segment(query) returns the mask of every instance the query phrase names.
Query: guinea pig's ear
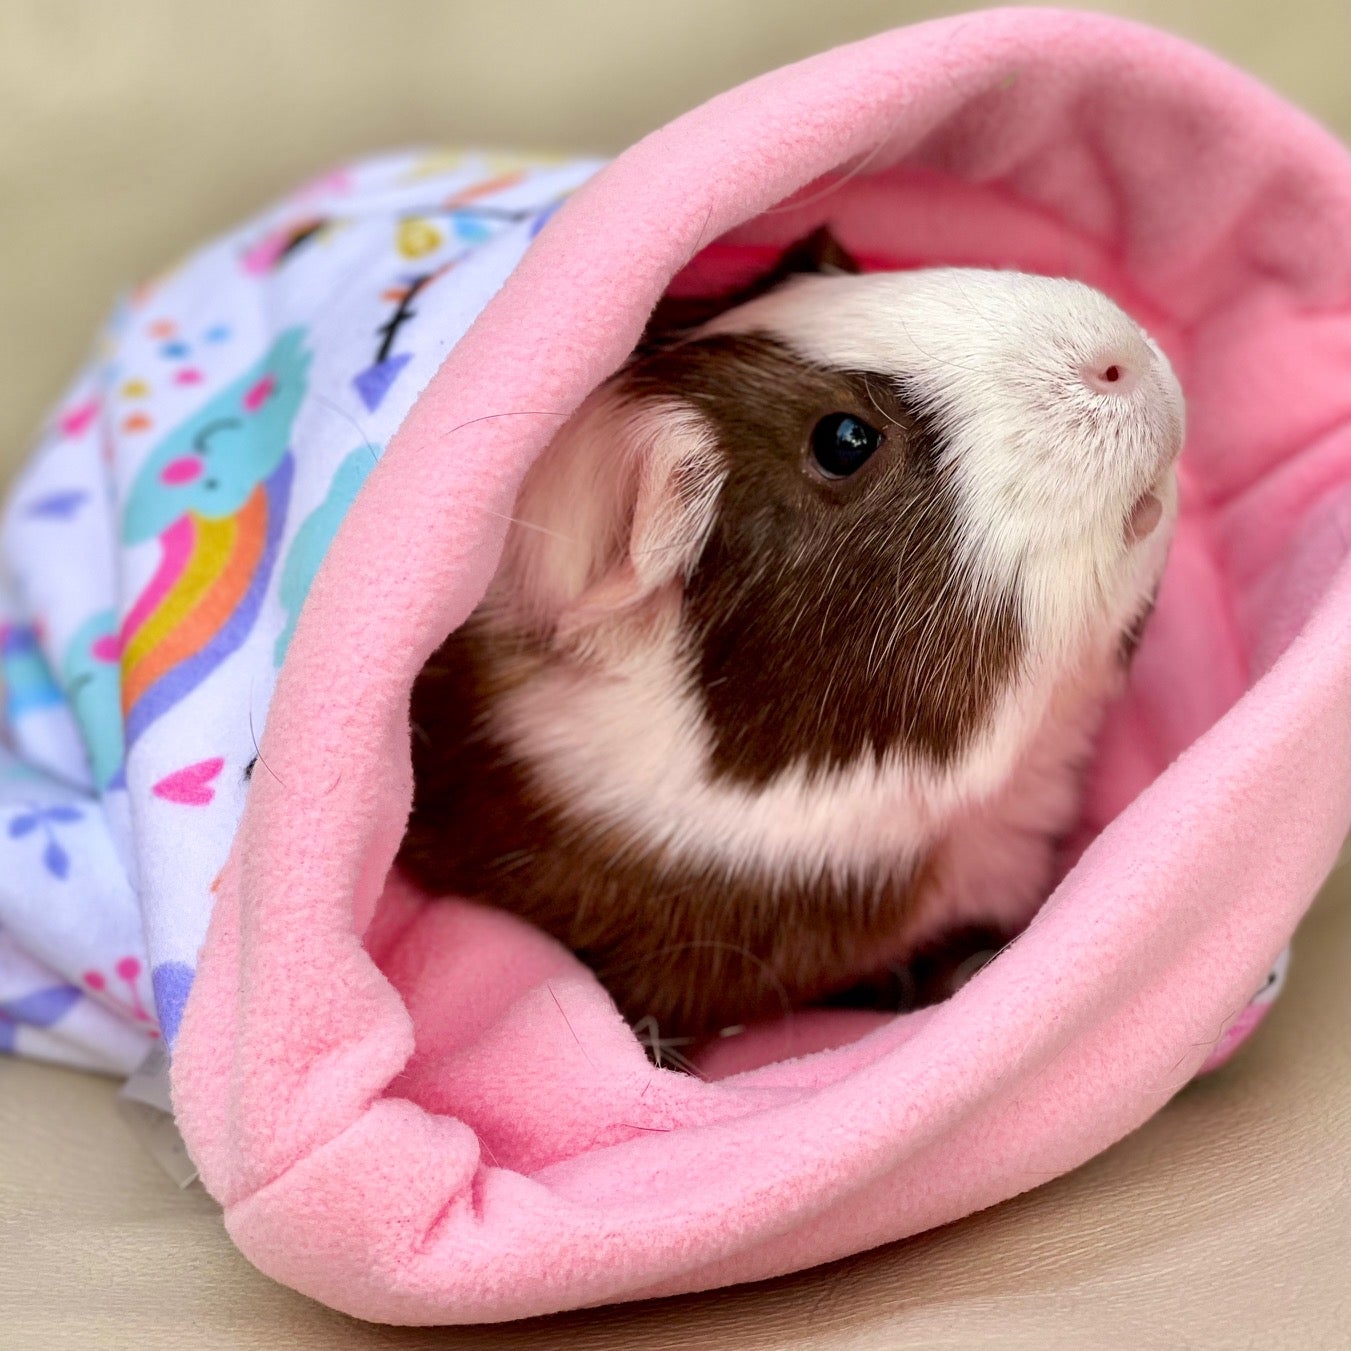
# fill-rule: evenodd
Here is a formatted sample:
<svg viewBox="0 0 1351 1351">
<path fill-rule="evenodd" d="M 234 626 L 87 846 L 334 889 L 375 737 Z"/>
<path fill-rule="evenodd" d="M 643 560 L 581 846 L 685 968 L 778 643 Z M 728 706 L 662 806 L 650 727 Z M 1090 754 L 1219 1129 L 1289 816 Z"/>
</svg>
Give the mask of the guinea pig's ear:
<svg viewBox="0 0 1351 1351">
<path fill-rule="evenodd" d="M 827 225 L 823 225 L 790 246 L 772 272 L 767 290 L 794 275 L 809 273 L 858 274 L 861 270 L 859 263 L 844 247 Z"/>
<path fill-rule="evenodd" d="M 857 274 L 861 269 L 857 261 L 838 240 L 828 225 L 823 225 L 789 246 L 771 269 L 741 288 L 718 296 L 665 296 L 656 306 L 645 330 L 639 350 L 650 350 L 717 317 L 726 311 L 769 292 L 792 277 L 805 274 Z"/>
<path fill-rule="evenodd" d="M 693 409 L 676 401 L 624 399 L 609 386 L 588 400 L 533 467 L 519 497 L 495 596 L 531 628 L 567 648 L 588 644 L 599 632 L 650 618 L 660 599 L 672 597 L 698 558 L 711 526 L 723 472 L 713 433 Z"/>
</svg>

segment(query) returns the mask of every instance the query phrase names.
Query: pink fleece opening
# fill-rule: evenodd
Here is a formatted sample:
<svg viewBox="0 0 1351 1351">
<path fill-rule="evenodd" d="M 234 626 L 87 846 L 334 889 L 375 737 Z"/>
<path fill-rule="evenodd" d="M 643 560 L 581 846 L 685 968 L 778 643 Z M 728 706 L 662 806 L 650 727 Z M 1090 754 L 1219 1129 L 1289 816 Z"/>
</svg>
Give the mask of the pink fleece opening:
<svg viewBox="0 0 1351 1351">
<path fill-rule="evenodd" d="M 273 1277 L 360 1317 L 406 1323 L 482 1321 L 760 1278 L 836 1257 L 956 1218 L 1067 1171 L 1137 1126 L 1188 1080 L 1256 988 L 1327 873 L 1351 815 L 1351 389 L 1351 162 L 1322 129 L 1213 57 L 1158 33 L 1100 16 L 1013 9 L 887 33 L 751 81 L 665 127 L 616 160 L 559 213 L 423 394 L 352 509 L 306 605 L 275 696 L 246 813 L 226 872 L 174 1059 L 175 1101 L 188 1145 L 241 1250 Z M 1159 606 L 1092 773 L 1082 854 L 1027 933 L 945 1005 L 900 1019 L 815 1014 L 726 1043 L 706 1061 L 715 1083 L 654 1069 L 594 978 L 571 956 L 517 919 L 467 904 L 425 901 L 388 873 L 411 799 L 407 694 L 424 658 L 482 597 L 520 477 L 562 419 L 627 356 L 663 289 L 721 289 L 823 220 L 872 266 L 965 263 L 1075 276 L 1102 288 L 1144 321 L 1170 354 L 1190 398 L 1182 518 Z"/>
</svg>

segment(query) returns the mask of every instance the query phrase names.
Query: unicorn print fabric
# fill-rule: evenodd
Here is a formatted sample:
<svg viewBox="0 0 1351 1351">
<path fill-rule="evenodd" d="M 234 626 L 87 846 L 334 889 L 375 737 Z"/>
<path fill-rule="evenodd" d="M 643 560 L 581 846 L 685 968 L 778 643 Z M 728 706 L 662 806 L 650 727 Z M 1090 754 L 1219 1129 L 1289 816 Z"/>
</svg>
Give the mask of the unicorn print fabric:
<svg viewBox="0 0 1351 1351">
<path fill-rule="evenodd" d="M 4 514 L 0 646 L 5 750 L 0 776 L 0 1049 L 125 1073 L 161 1033 L 172 1043 L 210 911 L 213 885 L 233 840 L 273 685 L 306 593 L 345 511 L 422 388 L 559 204 L 596 169 L 596 163 L 527 161 L 467 154 L 407 153 L 356 165 L 325 176 L 128 297 L 116 312 L 91 363 L 58 407 Z"/>
</svg>

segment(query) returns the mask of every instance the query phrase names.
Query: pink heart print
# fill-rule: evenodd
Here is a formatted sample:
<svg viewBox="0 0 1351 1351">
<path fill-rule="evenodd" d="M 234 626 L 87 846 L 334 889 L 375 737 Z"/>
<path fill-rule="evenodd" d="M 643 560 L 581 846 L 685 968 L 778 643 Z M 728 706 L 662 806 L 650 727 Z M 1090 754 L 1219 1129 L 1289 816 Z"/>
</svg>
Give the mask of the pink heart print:
<svg viewBox="0 0 1351 1351">
<path fill-rule="evenodd" d="M 167 801 L 186 806 L 208 805 L 213 799 L 215 790 L 210 784 L 220 773 L 224 765 L 223 757 L 214 757 L 172 772 L 156 783 L 152 790 L 155 795 Z"/>
<path fill-rule="evenodd" d="M 59 421 L 59 430 L 64 436 L 71 437 L 78 436 L 92 423 L 98 412 L 99 405 L 97 400 L 92 399 L 66 412 Z"/>
</svg>

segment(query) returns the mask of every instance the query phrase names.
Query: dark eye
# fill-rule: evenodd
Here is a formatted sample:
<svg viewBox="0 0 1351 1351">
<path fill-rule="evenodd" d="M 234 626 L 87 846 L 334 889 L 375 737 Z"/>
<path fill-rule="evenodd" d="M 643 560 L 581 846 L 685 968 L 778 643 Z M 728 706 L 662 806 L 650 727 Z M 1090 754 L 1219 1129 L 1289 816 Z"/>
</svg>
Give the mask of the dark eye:
<svg viewBox="0 0 1351 1351">
<path fill-rule="evenodd" d="M 831 478 L 846 478 L 861 468 L 880 446 L 883 436 L 881 431 L 851 414 L 836 411 L 821 419 L 811 433 L 811 456 L 823 474 Z"/>
</svg>

